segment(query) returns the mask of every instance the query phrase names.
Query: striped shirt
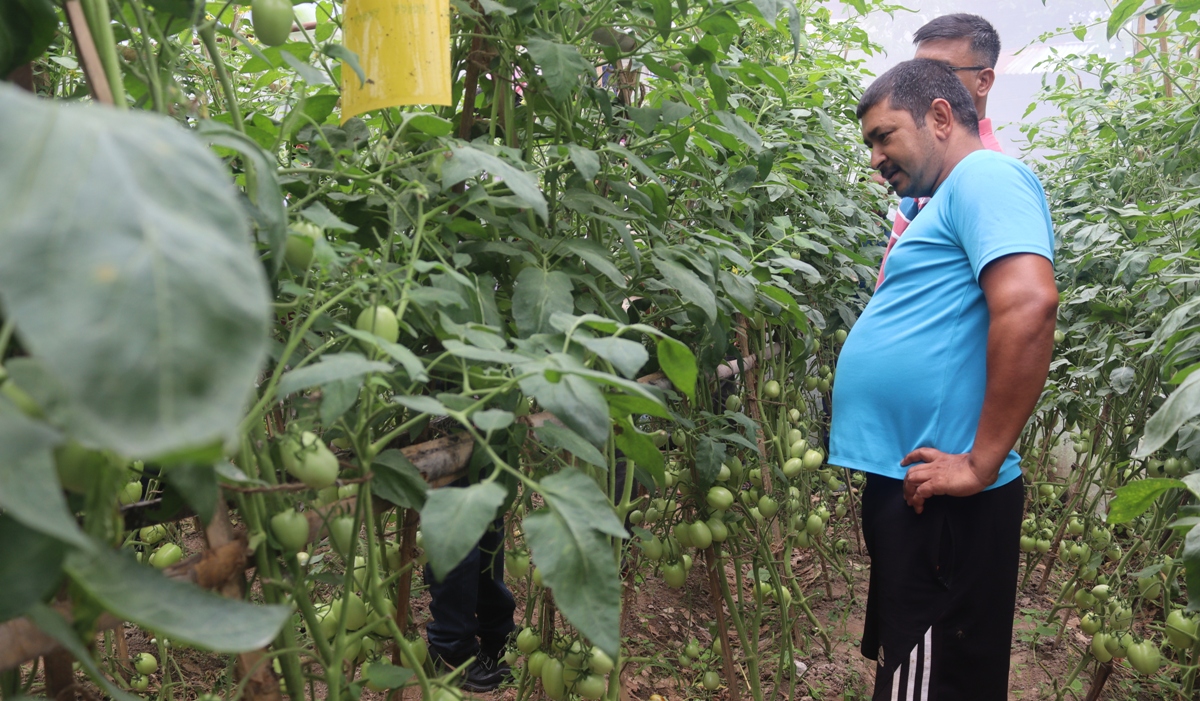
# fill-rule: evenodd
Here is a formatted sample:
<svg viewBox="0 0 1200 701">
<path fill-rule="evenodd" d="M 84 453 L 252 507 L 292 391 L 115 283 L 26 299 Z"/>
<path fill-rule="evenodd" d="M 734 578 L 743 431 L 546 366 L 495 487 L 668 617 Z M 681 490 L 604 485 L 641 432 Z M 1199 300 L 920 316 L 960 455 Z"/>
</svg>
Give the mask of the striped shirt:
<svg viewBox="0 0 1200 701">
<path fill-rule="evenodd" d="M 893 228 L 886 247 L 877 280 L 876 289 L 881 285 L 884 279 L 884 268 L 889 254 L 896 243 L 920 210 L 930 199 L 926 197 L 915 198 L 902 198 L 898 207 L 893 224 Z M 979 136 L 985 148 L 1003 154 L 1003 150 L 995 135 L 990 118 L 980 118 L 979 123 Z"/>
</svg>

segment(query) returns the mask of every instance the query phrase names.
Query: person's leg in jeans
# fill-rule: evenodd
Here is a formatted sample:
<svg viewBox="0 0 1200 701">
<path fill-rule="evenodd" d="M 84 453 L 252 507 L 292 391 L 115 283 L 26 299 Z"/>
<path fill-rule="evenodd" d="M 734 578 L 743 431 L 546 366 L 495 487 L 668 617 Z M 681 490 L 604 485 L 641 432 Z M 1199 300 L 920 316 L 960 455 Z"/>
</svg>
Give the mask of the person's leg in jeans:
<svg viewBox="0 0 1200 701">
<path fill-rule="evenodd" d="M 502 518 L 496 520 L 483 535 L 477 549 L 480 554 L 477 587 L 476 611 L 481 649 L 481 654 L 493 660 L 499 659 L 515 627 L 513 619 L 516 607 L 515 601 L 504 581 L 504 522 Z"/>
<path fill-rule="evenodd" d="M 481 557 L 480 547 L 476 546 L 441 582 L 437 580 L 430 567 L 426 564 L 424 577 L 431 596 L 430 607 L 431 619 L 427 625 L 426 630 L 431 656 L 436 661 L 440 659 L 455 668 L 479 652 L 478 638 L 479 626 L 476 616 L 479 595 L 478 586 Z"/>
</svg>

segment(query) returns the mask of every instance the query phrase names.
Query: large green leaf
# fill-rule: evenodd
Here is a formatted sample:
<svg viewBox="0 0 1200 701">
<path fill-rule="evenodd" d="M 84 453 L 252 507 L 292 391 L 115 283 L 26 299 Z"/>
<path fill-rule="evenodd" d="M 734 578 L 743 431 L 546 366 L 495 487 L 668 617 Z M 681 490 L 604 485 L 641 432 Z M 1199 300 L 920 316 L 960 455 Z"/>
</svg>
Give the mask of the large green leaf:
<svg viewBox="0 0 1200 701">
<path fill-rule="evenodd" d="M 1151 418 L 1147 421 L 1145 431 L 1134 456 L 1140 458 L 1149 456 L 1158 450 L 1173 437 L 1183 424 L 1200 414 L 1200 373 L 1192 373 L 1184 381 L 1167 399 Z"/>
<path fill-rule="evenodd" d="M 535 429 L 538 439 L 549 448 L 556 450 L 565 450 L 584 461 L 603 468 L 607 467 L 607 461 L 603 453 L 590 443 L 568 428 L 551 423 L 547 423 Z"/>
<path fill-rule="evenodd" d="M 756 131 L 739 116 L 730 112 L 718 110 L 714 114 L 723 127 L 740 141 L 750 147 L 753 151 L 758 152 L 763 148 L 763 141 Z"/>
<path fill-rule="evenodd" d="M 594 383 L 576 374 L 564 374 L 562 370 L 581 371 L 582 367 L 573 357 L 560 353 L 548 357 L 543 361 L 522 366 L 520 371 L 538 373 L 520 380 L 521 391 L 531 396 L 573 430 L 596 446 L 601 446 L 607 441 L 609 430 L 608 407 L 603 394 Z"/>
<path fill-rule="evenodd" d="M 612 364 L 621 374 L 628 378 L 634 378 L 649 359 L 649 355 L 644 346 L 640 343 L 627 339 L 612 337 L 590 338 L 581 334 L 573 337 L 575 341 Z"/>
<path fill-rule="evenodd" d="M 1116 489 L 1116 498 L 1111 502 L 1107 519 L 1108 523 L 1116 524 L 1131 521 L 1149 508 L 1160 495 L 1171 489 L 1179 488 L 1186 489 L 1187 485 L 1180 480 L 1165 478 L 1150 478 L 1136 481 Z"/>
<path fill-rule="evenodd" d="M 430 491 L 421 510 L 422 532 L 424 536 L 424 547 L 429 559 L 429 564 L 436 578 L 442 580 L 469 554 L 496 516 L 507 495 L 506 488 L 494 482 L 486 482 L 463 488 L 446 488 Z"/>
<path fill-rule="evenodd" d="M 333 382 L 362 376 L 374 372 L 391 372 L 392 366 L 384 362 L 368 360 L 360 354 L 348 352 L 324 356 L 316 363 L 289 372 L 283 375 L 278 384 L 278 395 L 283 397 L 300 390 Z"/>
<path fill-rule="evenodd" d="M 24 525 L 5 514 L 0 513 L 0 543 L 4 544 L 5 557 L 0 557 L 0 591 L 5 592 L 0 598 L 0 622 L 22 615 L 32 606 L 40 602 L 54 591 L 62 577 L 62 562 L 67 550 L 62 542 Z"/>
<path fill-rule="evenodd" d="M 694 353 L 685 345 L 674 339 L 667 337 L 662 337 L 657 341 L 656 352 L 657 358 L 661 367 L 676 389 L 683 393 L 690 399 L 694 399 L 695 386 L 698 376 L 698 367 Z"/>
<path fill-rule="evenodd" d="M 557 101 L 567 101 L 579 83 L 580 78 L 591 74 L 593 66 L 582 57 L 575 46 L 553 42 L 538 38 L 531 38 L 527 44 L 528 52 L 537 64 L 553 98 Z"/>
<path fill-rule="evenodd" d="M 551 331 L 550 318 L 556 312 L 570 314 L 574 308 L 571 279 L 562 271 L 547 271 L 534 267 L 528 267 L 520 271 L 514 286 L 513 299 L 513 315 L 519 333 L 524 336 Z"/>
<path fill-rule="evenodd" d="M 105 673 L 101 671 L 91 650 L 85 645 L 71 625 L 60 613 L 43 604 L 38 604 L 28 612 L 27 617 L 41 630 L 63 646 L 79 663 L 93 681 L 110 697 L 116 701 L 141 701 L 140 697 L 129 694 L 113 684 Z"/>
<path fill-rule="evenodd" d="M 400 450 L 385 450 L 374 458 L 372 468 L 373 478 L 371 486 L 373 494 L 401 507 L 419 509 L 424 506 L 429 488 L 427 483 L 419 471 Z"/>
<path fill-rule="evenodd" d="M 697 274 L 685 266 L 674 261 L 654 256 L 653 261 L 655 266 L 663 276 L 669 286 L 676 290 L 685 301 L 695 304 L 706 314 L 710 321 L 715 321 L 717 314 L 716 298 L 712 288 L 701 280 Z"/>
<path fill-rule="evenodd" d="M 260 648 L 270 643 L 290 617 L 290 610 L 284 606 L 262 606 L 240 600 L 223 598 L 192 585 L 165 578 L 160 571 L 139 564 L 128 554 L 109 550 L 98 546 L 72 552 L 66 560 L 65 568 L 72 581 L 111 613 L 170 639 L 217 652 L 237 653 Z"/>
<path fill-rule="evenodd" d="M 22 415 L 6 413 L 0 416 L 0 509 L 27 527 L 75 546 L 87 547 L 90 543 L 78 526 L 67 505 L 56 476 L 51 449 L 62 439 L 55 431 Z"/>
<path fill-rule="evenodd" d="M 548 219 L 547 203 L 540 189 L 537 178 L 497 157 L 469 145 L 451 147 L 451 153 L 442 168 L 442 176 L 443 186 L 448 188 L 469 178 L 485 173 L 501 179 L 518 199 L 537 213 L 544 221 Z"/>
<path fill-rule="evenodd" d="M 237 194 L 215 155 L 196 137 L 166 117 L 41 100 L 0 85 L 0 192 L 0 248 L 0 297 L 24 344 L 58 378 L 72 403 L 69 428 L 74 436 L 129 457 L 156 456 L 222 439 L 235 431 L 265 353 L 269 303 L 265 275 L 251 245 L 247 224 Z"/>
<path fill-rule="evenodd" d="M 662 484 L 665 476 L 663 455 L 661 451 L 654 443 L 652 438 L 638 431 L 626 417 L 620 417 L 616 419 L 620 430 L 615 436 L 616 445 L 626 457 L 635 462 L 637 466 L 643 468 L 652 476 L 656 483 Z"/>
<path fill-rule="evenodd" d="M 1188 592 L 1188 609 L 1194 611 L 1200 611 L 1200 525 L 1191 527 L 1185 537 L 1182 555 L 1185 565 L 1185 581 Z"/>
<path fill-rule="evenodd" d="M 216 470 L 212 464 L 190 464 L 186 463 L 164 469 L 163 478 L 175 489 L 187 504 L 191 507 L 205 524 L 211 522 L 219 497 L 219 493 Z"/>
<path fill-rule="evenodd" d="M 1112 39 L 1125 23 L 1134 16 L 1147 0 L 1122 0 L 1113 10 L 1107 23 L 1107 39 Z"/>
<path fill-rule="evenodd" d="M 548 498 L 549 507 L 530 515 L 523 522 L 523 528 L 532 551 L 533 559 L 541 573 L 544 582 L 554 594 L 556 604 L 570 623 L 593 643 L 611 657 L 617 654 L 619 642 L 620 583 L 618 569 L 609 540 L 602 532 L 587 526 L 583 521 L 589 517 L 561 511 L 552 498 Z M 593 483 L 592 489 L 600 493 Z"/>
</svg>

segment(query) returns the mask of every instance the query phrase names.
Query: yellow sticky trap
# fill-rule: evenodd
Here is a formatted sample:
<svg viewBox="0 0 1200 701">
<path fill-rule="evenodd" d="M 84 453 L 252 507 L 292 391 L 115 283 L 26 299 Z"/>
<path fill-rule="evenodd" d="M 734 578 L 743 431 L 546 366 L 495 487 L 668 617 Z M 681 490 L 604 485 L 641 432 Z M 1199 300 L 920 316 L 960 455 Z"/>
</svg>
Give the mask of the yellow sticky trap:
<svg viewBox="0 0 1200 701">
<path fill-rule="evenodd" d="M 348 65 L 343 65 L 342 123 L 355 116 L 371 110 L 401 105 L 420 104 L 450 105 L 451 101 L 450 32 L 449 0 L 347 0 L 343 25 L 345 47 L 357 54 L 366 78 L 365 85 Z"/>
</svg>

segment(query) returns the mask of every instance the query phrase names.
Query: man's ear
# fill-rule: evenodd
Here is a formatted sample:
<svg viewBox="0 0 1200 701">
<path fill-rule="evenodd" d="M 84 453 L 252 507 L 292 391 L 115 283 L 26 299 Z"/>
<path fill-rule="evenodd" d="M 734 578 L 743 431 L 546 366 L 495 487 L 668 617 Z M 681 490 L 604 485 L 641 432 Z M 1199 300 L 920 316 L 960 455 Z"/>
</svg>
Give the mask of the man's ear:
<svg viewBox="0 0 1200 701">
<path fill-rule="evenodd" d="M 927 124 L 932 130 L 935 137 L 943 140 L 949 138 L 954 126 L 954 114 L 949 102 L 943 98 L 938 98 L 933 100 L 926 118 Z"/>
<path fill-rule="evenodd" d="M 986 68 L 978 72 L 977 76 L 976 97 L 985 97 L 990 91 L 994 85 L 996 76 L 994 68 Z"/>
</svg>

